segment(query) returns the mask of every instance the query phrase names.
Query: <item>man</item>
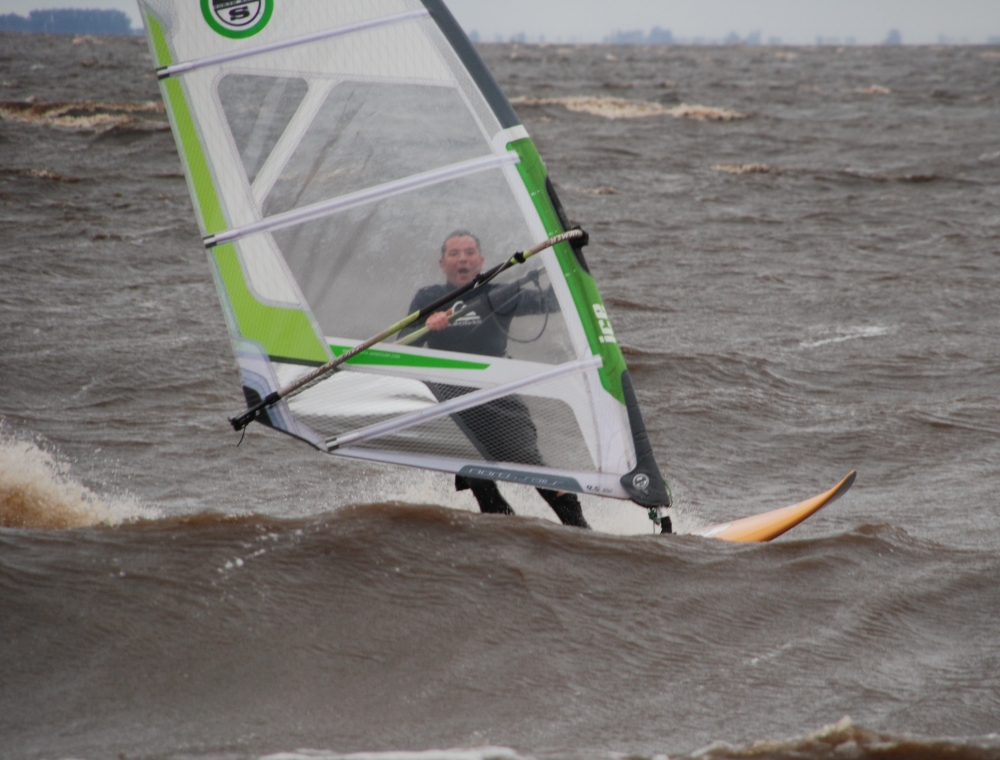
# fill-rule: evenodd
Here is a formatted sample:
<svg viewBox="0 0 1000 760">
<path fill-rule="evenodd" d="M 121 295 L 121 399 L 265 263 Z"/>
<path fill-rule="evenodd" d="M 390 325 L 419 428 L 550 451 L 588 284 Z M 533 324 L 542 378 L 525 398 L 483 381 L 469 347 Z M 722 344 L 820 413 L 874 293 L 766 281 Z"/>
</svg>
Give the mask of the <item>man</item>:
<svg viewBox="0 0 1000 760">
<path fill-rule="evenodd" d="M 460 306 L 430 314 L 423 323 L 429 331 L 415 343 L 435 349 L 494 356 L 506 356 L 508 330 L 515 316 L 555 312 L 559 307 L 551 289 L 522 289 L 519 283 L 501 285 L 490 283 Z M 514 394 L 456 414 L 452 418 L 486 459 L 494 461 L 509 461 L 545 466 L 537 447 L 537 431 L 524 402 Z M 480 273 L 485 263 L 478 238 L 467 230 L 457 230 L 448 235 L 441 247 L 440 267 L 447 283 L 420 288 L 410 306 L 410 313 L 432 303 L 456 288 L 472 282 Z M 471 489 L 484 513 L 514 514 L 513 510 L 500 493 L 494 481 L 456 476 L 456 491 Z M 539 488 L 538 492 L 553 509 L 563 524 L 589 529 L 576 494 Z M 473 389 L 428 382 L 428 387 L 441 400 L 463 395 Z M 410 330 L 421 327 L 416 323 Z"/>
</svg>

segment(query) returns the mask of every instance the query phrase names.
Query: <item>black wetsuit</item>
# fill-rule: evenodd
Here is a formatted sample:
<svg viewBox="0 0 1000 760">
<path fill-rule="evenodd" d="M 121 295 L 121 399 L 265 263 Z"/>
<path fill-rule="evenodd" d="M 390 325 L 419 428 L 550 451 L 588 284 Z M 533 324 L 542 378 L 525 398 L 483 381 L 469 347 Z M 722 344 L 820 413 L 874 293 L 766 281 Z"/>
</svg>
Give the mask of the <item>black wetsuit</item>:
<svg viewBox="0 0 1000 760">
<path fill-rule="evenodd" d="M 474 297 L 464 299 L 465 306 L 445 329 L 430 332 L 414 343 L 434 349 L 492 356 L 505 356 L 510 325 L 515 316 L 550 313 L 560 309 L 550 286 L 545 292 L 535 287 L 527 288 L 515 284 L 501 285 L 489 283 Z M 516 395 L 510 395 L 455 414 L 452 418 L 486 460 L 545 466 L 537 446 L 537 430 L 523 400 Z M 513 514 L 513 510 L 500 493 L 494 481 L 456 476 L 456 490 L 472 489 L 483 512 Z M 556 491 L 538 488 L 538 492 L 550 505 L 564 524 L 587 528 L 578 499 L 572 492 L 559 495 Z M 442 284 L 425 287 L 418 291 L 410 305 L 410 313 L 425 307 L 447 294 L 454 286 Z M 473 388 L 435 383 L 426 384 L 440 401 L 473 392 Z M 418 322 L 405 332 L 410 332 L 424 325 Z"/>
<path fill-rule="evenodd" d="M 433 349 L 505 357 L 510 326 L 514 317 L 554 312 L 560 309 L 551 287 L 543 291 L 533 286 L 521 287 L 518 283 L 503 285 L 489 283 L 477 292 L 477 296 L 461 299 L 467 308 L 452 320 L 447 330 L 431 331 L 416 343 Z M 442 284 L 421 288 L 411 302 L 410 313 L 425 307 L 454 290 L 454 286 Z M 401 334 L 420 328 L 423 323 L 416 323 Z"/>
</svg>

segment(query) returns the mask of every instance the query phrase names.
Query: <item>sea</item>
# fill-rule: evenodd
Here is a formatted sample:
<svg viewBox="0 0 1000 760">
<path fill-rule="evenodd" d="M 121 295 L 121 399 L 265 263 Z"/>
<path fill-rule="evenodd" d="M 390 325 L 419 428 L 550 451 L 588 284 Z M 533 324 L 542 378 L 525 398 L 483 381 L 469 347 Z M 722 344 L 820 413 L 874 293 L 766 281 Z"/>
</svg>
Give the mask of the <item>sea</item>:
<svg viewBox="0 0 1000 760">
<path fill-rule="evenodd" d="M 593 532 L 560 526 L 532 489 L 501 485 L 519 516 L 483 516 L 444 474 L 340 460 L 253 424 L 242 441 L 226 420 L 244 407 L 230 344 L 144 38 L 2 34 L 0 44 L 0 753 L 2 760 L 619 760 L 759 758 L 1000 758 L 1000 47 L 724 47 L 483 44 L 479 50 L 533 136 L 569 215 L 591 233 L 586 254 L 625 352 L 658 461 L 673 489 L 675 536 L 656 535 L 644 511 L 628 502 L 583 498 Z M 842 498 L 771 544 L 734 544 L 684 535 L 699 527 L 795 503 L 832 486 L 853 469 L 858 481 Z"/>
</svg>

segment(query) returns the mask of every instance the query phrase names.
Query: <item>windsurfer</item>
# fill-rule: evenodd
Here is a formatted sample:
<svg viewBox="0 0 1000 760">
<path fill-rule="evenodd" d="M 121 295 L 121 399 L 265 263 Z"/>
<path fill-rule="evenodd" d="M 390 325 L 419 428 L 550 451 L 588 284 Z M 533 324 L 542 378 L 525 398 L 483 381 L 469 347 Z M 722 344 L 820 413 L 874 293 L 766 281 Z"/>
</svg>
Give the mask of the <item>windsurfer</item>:
<svg viewBox="0 0 1000 760">
<path fill-rule="evenodd" d="M 484 292 L 464 305 L 430 314 L 423 323 L 429 331 L 415 343 L 434 349 L 495 356 L 506 356 L 509 329 L 513 317 L 557 311 L 559 306 L 551 288 L 523 289 L 519 283 L 500 285 L 491 283 L 483 287 Z M 510 395 L 453 415 L 455 421 L 484 457 L 493 461 L 509 461 L 543 466 L 544 462 L 538 450 L 536 428 L 525 403 L 517 395 Z M 409 309 L 411 313 L 431 304 L 452 290 L 472 282 L 480 273 L 485 263 L 478 238 L 468 230 L 456 230 L 448 235 L 442 244 L 439 265 L 447 283 L 422 287 L 414 297 Z M 483 513 L 515 514 L 493 481 L 456 475 L 456 490 L 472 490 Z M 552 508 L 563 524 L 588 528 L 579 500 L 574 493 L 538 488 L 539 494 Z M 470 388 L 433 383 L 427 385 L 441 401 L 471 392 Z"/>
</svg>

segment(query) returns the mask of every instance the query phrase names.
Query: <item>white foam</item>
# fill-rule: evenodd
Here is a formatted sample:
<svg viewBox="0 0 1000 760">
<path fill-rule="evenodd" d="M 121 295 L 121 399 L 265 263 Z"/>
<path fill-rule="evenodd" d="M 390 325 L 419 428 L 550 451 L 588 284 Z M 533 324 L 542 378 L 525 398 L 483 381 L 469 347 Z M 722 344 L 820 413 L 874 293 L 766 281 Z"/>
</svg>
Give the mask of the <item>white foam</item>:
<svg viewBox="0 0 1000 760">
<path fill-rule="evenodd" d="M 0 527 L 34 529 L 64 529 L 102 524 L 115 525 L 134 520 L 158 517 L 157 511 L 142 507 L 132 495 L 101 496 L 95 493 L 72 476 L 70 465 L 39 446 L 37 442 L 14 439 L 0 435 Z"/>
<path fill-rule="evenodd" d="M 739 112 L 728 109 L 697 105 L 680 104 L 668 107 L 656 102 L 641 101 L 610 97 L 588 96 L 573 96 L 554 98 L 533 97 L 523 96 L 512 100 L 512 104 L 527 106 L 560 105 L 571 111 L 585 113 L 613 120 L 622 119 L 630 119 L 664 115 L 701 121 L 728 121 L 748 118 L 751 114 Z"/>
<path fill-rule="evenodd" d="M 134 115 L 148 113 L 159 114 L 164 112 L 164 104 L 151 101 L 143 103 L 118 103 L 82 101 L 62 103 L 0 103 L 0 120 L 55 127 L 70 130 L 92 130 L 100 132 L 119 126 L 142 126 L 153 129 L 169 129 L 169 124 L 161 121 L 149 122 Z"/>
<path fill-rule="evenodd" d="M 734 174 L 761 173 L 772 173 L 779 174 L 783 172 L 780 169 L 763 163 L 749 163 L 747 164 L 717 164 L 712 166 L 713 170 Z"/>
<path fill-rule="evenodd" d="M 891 326 L 880 326 L 876 325 L 845 328 L 836 328 L 837 335 L 810 341 L 801 341 L 799 347 L 804 349 L 815 348 L 820 346 L 858 339 L 880 337 L 894 332 L 895 328 Z"/>
<path fill-rule="evenodd" d="M 865 88 L 856 88 L 851 91 L 855 93 L 871 95 L 888 95 L 892 93 L 891 89 L 881 85 L 873 84 Z"/>
</svg>

